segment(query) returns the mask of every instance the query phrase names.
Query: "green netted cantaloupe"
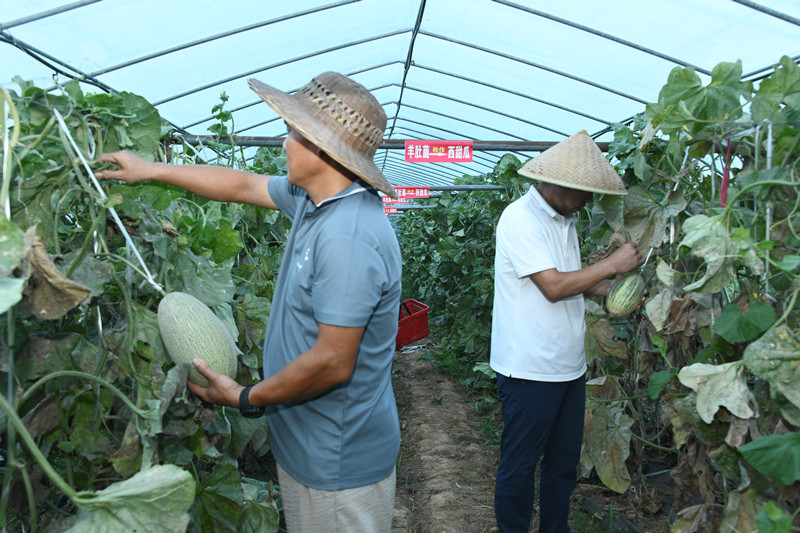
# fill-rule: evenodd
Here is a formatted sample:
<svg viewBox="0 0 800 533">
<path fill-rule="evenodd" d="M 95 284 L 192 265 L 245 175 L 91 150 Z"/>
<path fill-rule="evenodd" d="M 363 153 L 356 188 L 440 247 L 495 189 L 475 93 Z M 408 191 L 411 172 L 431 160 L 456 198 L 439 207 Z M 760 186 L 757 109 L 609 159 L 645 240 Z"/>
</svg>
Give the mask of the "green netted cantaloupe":
<svg viewBox="0 0 800 533">
<path fill-rule="evenodd" d="M 237 367 L 237 349 L 224 325 L 208 306 L 193 296 L 180 292 L 171 292 L 164 297 L 159 304 L 157 316 L 159 329 L 164 345 L 175 364 L 188 363 L 190 369 L 189 380 L 207 387 L 208 381 L 191 363 L 195 357 L 208 363 L 216 372 L 235 378 Z"/>
<path fill-rule="evenodd" d="M 637 273 L 629 273 L 616 281 L 612 286 L 606 297 L 606 307 L 610 316 L 619 318 L 629 316 L 641 303 L 645 288 L 645 282 L 641 275 Z"/>
</svg>

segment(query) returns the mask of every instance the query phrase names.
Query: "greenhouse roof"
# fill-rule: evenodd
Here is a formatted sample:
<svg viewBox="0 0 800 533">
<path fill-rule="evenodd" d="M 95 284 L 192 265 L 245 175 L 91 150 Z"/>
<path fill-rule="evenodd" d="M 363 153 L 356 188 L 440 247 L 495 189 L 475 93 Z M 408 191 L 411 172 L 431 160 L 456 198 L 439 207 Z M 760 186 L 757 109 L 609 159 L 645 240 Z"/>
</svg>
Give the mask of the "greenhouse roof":
<svg viewBox="0 0 800 533">
<path fill-rule="evenodd" d="M 349 75 L 373 91 L 389 116 L 384 144 L 375 161 L 394 185 L 446 185 L 462 175 L 487 173 L 505 152 L 515 152 L 523 159 L 584 128 L 599 142 L 612 139 L 611 124 L 628 121 L 654 100 L 675 66 L 692 67 L 706 85 L 716 64 L 741 60 L 745 79 L 754 80 L 769 74 L 782 55 L 800 60 L 800 3 L 796 0 L 657 0 L 548 0 L 511 2 L 506 0 L 230 0 L 224 1 L 164 0 L 2 0 L 0 31 L 0 87 L 15 90 L 14 75 L 53 91 L 74 76 L 84 79 L 87 91 L 129 91 L 147 98 L 176 129 L 188 135 L 209 135 L 208 126 L 215 122 L 211 112 L 223 92 L 229 97 L 224 108 L 233 112 L 236 135 L 273 138 L 286 134 L 283 121 L 249 89 L 246 80 L 251 77 L 292 92 L 320 73 L 331 69 Z M 471 140 L 476 144 L 472 163 L 405 163 L 403 147 L 404 140 Z"/>
</svg>

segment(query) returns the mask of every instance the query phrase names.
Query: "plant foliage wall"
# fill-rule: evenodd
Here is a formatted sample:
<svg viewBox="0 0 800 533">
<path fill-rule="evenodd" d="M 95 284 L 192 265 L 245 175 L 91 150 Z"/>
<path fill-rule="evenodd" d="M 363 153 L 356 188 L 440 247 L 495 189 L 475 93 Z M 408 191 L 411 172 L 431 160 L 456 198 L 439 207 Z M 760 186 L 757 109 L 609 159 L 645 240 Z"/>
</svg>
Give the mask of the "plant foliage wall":
<svg viewBox="0 0 800 533">
<path fill-rule="evenodd" d="M 155 313 L 160 298 L 170 290 L 190 293 L 208 305 L 226 325 L 242 352 L 239 381 L 258 380 L 263 337 L 274 281 L 288 222 L 276 213 L 249 206 L 212 202 L 157 182 L 126 185 L 93 182 L 94 159 L 103 152 L 126 148 L 147 159 L 189 164 L 205 163 L 193 147 L 161 144 L 168 130 L 151 104 L 135 94 L 83 94 L 76 82 L 65 85 L 57 96 L 19 80 L 19 92 L 2 92 L 3 168 L 0 225 L 0 332 L 0 440 L 2 457 L 0 515 L 7 526 L 34 532 L 36 526 L 74 531 L 278 531 L 277 494 L 269 479 L 253 479 L 246 458 L 255 461 L 270 449 L 265 421 L 241 418 L 237 410 L 205 406 L 186 390 L 187 368 L 171 364 L 160 338 Z M 284 173 L 281 153 L 262 150 L 248 168 L 269 174 Z M 212 131 L 222 140 L 232 128 L 224 97 L 213 110 L 217 119 Z M 235 152 L 219 144 L 213 164 L 247 165 Z"/>
<path fill-rule="evenodd" d="M 800 395 L 800 340 L 797 298 L 800 291 L 799 172 L 800 162 L 800 67 L 785 56 L 768 77 L 756 82 L 742 82 L 741 62 L 718 64 L 706 86 L 691 68 L 675 68 L 655 101 L 629 124 L 617 124 L 608 155 L 623 177 L 630 194 L 624 197 L 601 197 L 579 216 L 583 250 L 589 263 L 632 238 L 649 258 L 643 272 L 649 288 L 645 306 L 626 319 L 611 319 L 600 301 L 587 301 L 587 356 L 590 366 L 585 442 L 581 463 L 582 475 L 596 474 L 610 488 L 621 493 L 630 491 L 642 507 L 654 503 L 642 471 L 654 453 L 671 462 L 678 514 L 673 531 L 788 531 L 800 505 Z M 491 372 L 487 367 L 491 320 L 494 224 L 507 203 L 518 197 L 528 186 L 515 175 L 521 163 L 508 154 L 491 174 L 463 181 L 505 185 L 505 191 L 446 195 L 427 210 L 409 211 L 397 225 L 405 255 L 404 284 L 406 294 L 430 304 L 435 337 L 441 342 L 438 364 L 458 371 L 470 386 L 491 390 Z"/>
</svg>

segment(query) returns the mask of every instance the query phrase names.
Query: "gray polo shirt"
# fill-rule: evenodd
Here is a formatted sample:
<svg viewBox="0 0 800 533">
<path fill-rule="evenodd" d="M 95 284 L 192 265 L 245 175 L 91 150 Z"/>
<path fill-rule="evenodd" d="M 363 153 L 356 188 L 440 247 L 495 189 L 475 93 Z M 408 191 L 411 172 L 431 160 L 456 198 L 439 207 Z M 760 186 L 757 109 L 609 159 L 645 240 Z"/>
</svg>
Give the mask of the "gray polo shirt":
<svg viewBox="0 0 800 533">
<path fill-rule="evenodd" d="M 296 480 L 312 488 L 334 490 L 358 487 L 382 480 L 392 472 L 400 442 L 399 422 L 391 382 L 391 368 L 397 331 L 401 289 L 401 258 L 396 236 L 383 210 L 381 199 L 373 188 L 356 182 L 337 195 L 315 206 L 306 192 L 280 177 L 270 179 L 269 192 L 274 202 L 292 221 L 292 228 L 287 241 L 271 307 L 264 347 L 264 375 L 270 377 L 313 345 L 317 338 L 318 323 L 349 327 L 365 327 L 353 375 L 349 380 L 308 401 L 268 408 L 267 415 L 273 452 L 279 464 Z"/>
</svg>

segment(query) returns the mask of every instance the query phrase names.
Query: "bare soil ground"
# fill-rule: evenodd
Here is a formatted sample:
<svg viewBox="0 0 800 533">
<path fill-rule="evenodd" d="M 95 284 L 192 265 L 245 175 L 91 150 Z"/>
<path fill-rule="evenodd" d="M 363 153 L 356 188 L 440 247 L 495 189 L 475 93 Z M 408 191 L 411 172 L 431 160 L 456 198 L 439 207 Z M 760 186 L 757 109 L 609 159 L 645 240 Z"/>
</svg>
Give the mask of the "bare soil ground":
<svg viewBox="0 0 800 533">
<path fill-rule="evenodd" d="M 421 357 L 432 350 L 432 345 L 424 339 L 396 352 L 393 373 L 393 383 L 400 417 L 402 440 L 398 463 L 393 533 L 485 533 L 497 531 L 494 515 L 493 494 L 499 450 L 485 444 L 486 438 L 475 415 L 472 398 L 468 397 L 464 388 Z M 660 533 L 669 531 L 669 506 L 672 499 L 668 475 L 663 474 L 660 486 L 653 485 L 621 495 L 606 488 L 597 480 L 580 480 L 573 494 L 572 523 L 574 532 L 599 532 Z M 531 531 L 536 531 L 535 515 Z"/>
<path fill-rule="evenodd" d="M 399 412 L 402 436 L 398 465 L 393 532 L 438 533 L 481 533 L 496 531 L 493 504 L 494 479 L 497 466 L 498 453 L 484 445 L 485 438 L 481 433 L 471 404 L 460 387 L 448 376 L 436 370 L 431 363 L 419 358 L 430 350 L 430 346 L 418 342 L 396 353 L 393 374 L 393 384 Z"/>
</svg>

